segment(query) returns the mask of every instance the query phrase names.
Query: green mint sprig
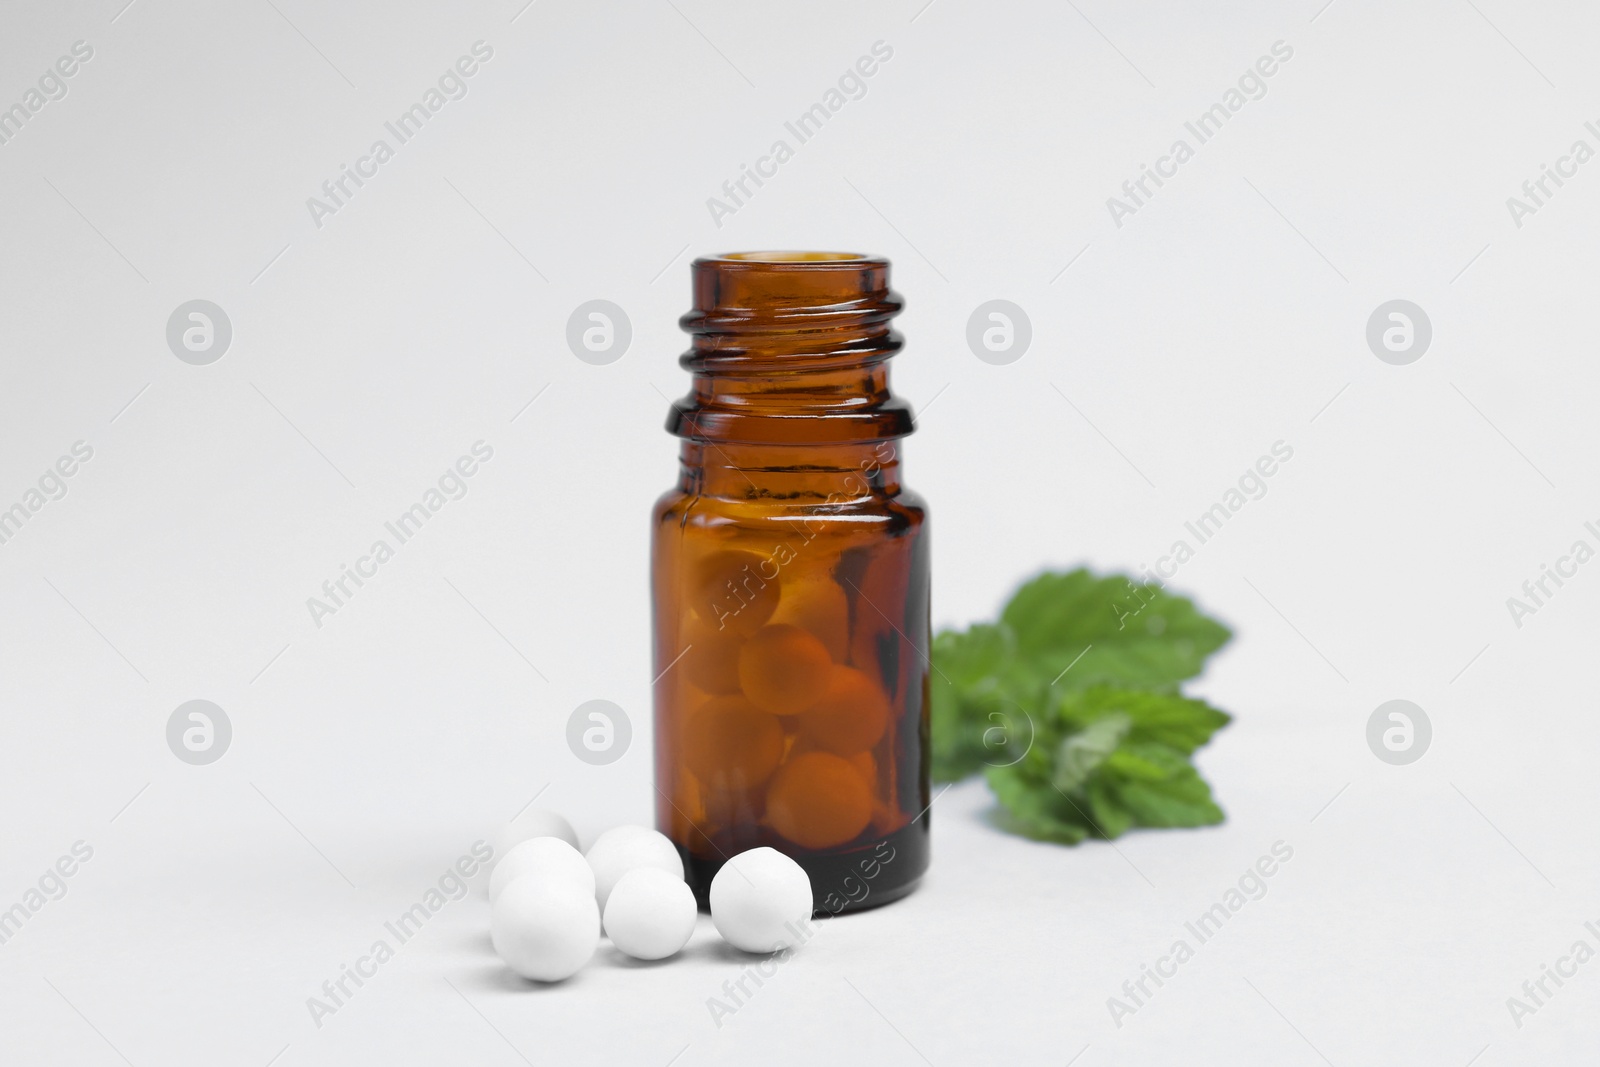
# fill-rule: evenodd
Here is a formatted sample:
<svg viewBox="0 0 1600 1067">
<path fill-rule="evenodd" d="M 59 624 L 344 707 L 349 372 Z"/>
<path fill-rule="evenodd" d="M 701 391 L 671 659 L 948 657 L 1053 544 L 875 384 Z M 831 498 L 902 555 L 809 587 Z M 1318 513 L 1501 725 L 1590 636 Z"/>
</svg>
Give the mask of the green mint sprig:
<svg viewBox="0 0 1600 1067">
<path fill-rule="evenodd" d="M 1229 630 L 1162 586 L 1078 570 L 1040 575 L 1018 590 L 996 621 L 939 633 L 932 644 L 931 714 L 934 778 L 951 782 L 982 771 L 1015 830 L 1029 837 L 1074 844 L 1088 837 L 1114 838 L 1133 827 L 1190 827 L 1217 824 L 1225 817 L 1189 757 L 1231 718 L 1203 701 L 1182 696 L 1178 684 L 1199 674 L 1207 658 L 1231 638 Z"/>
</svg>

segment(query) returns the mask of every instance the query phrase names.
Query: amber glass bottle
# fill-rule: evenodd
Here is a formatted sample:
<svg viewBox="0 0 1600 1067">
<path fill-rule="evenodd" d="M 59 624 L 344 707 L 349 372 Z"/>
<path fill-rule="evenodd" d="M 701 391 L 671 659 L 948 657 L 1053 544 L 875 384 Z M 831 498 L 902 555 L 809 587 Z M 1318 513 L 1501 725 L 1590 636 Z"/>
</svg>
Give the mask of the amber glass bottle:
<svg viewBox="0 0 1600 1067">
<path fill-rule="evenodd" d="M 658 826 L 681 848 L 691 886 L 704 907 L 711 878 L 727 857 L 766 844 L 794 857 L 810 874 L 819 914 L 886 904 L 912 891 L 928 865 L 929 805 L 928 713 L 929 571 L 926 514 L 922 501 L 900 484 L 899 439 L 912 431 L 911 409 L 888 393 L 886 361 L 904 344 L 889 322 L 904 304 L 888 287 L 889 263 L 881 258 L 850 254 L 773 252 L 704 257 L 693 264 L 694 308 L 680 320 L 693 342 L 680 363 L 693 374 L 692 392 L 673 406 L 667 428 L 682 439 L 680 482 L 657 502 L 653 517 L 655 740 Z"/>
</svg>

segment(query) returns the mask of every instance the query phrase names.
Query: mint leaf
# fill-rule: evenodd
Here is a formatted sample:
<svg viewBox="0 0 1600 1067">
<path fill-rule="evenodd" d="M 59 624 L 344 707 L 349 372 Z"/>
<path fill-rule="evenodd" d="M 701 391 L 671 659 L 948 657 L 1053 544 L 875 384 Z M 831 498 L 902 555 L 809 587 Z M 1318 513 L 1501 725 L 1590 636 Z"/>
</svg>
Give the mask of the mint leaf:
<svg viewBox="0 0 1600 1067">
<path fill-rule="evenodd" d="M 1126 715 L 1114 714 L 1099 720 L 1064 738 L 1057 747 L 1052 784 L 1057 790 L 1069 794 L 1084 787 L 1093 773 L 1112 755 L 1131 727 L 1131 721 Z"/>
<path fill-rule="evenodd" d="M 1093 832 L 1083 812 L 1075 809 L 1065 798 L 1047 786 L 1041 791 L 1027 774 L 1016 769 L 1019 764 L 1008 767 L 989 767 L 986 776 L 991 789 L 1004 808 L 1003 821 L 1022 835 L 1035 839 L 1070 844 L 1081 842 Z"/>
<path fill-rule="evenodd" d="M 1223 814 L 1184 751 L 1156 740 L 1133 740 L 1139 727 L 1129 715 L 1113 712 L 1082 726 L 1065 716 L 1045 723 L 1032 747 L 1015 764 L 989 767 L 986 779 L 1015 827 L 1027 836 L 1058 841 L 1079 840 L 1082 836 L 1117 837 L 1132 827 L 1196 827 L 1222 822 Z M 1146 694 L 1133 691 L 1105 690 L 1097 693 L 1104 702 L 1125 705 L 1147 696 L 1192 706 L 1191 715 L 1215 712 L 1206 705 L 1169 694 Z"/>
<path fill-rule="evenodd" d="M 1161 743 L 1186 756 L 1208 741 L 1215 732 L 1230 721 L 1230 716 L 1201 700 L 1186 698 L 1172 692 L 1132 690 L 1099 685 L 1086 691 L 1061 693 L 1056 699 L 1055 715 L 1065 722 L 1081 728 L 1110 714 L 1121 714 L 1131 720 L 1129 741 Z"/>
<path fill-rule="evenodd" d="M 1127 808 L 1141 826 L 1172 828 L 1193 827 L 1217 824 L 1223 821 L 1224 813 L 1213 801 L 1209 787 L 1192 767 L 1187 767 L 1183 772 L 1161 781 L 1146 781 L 1127 779 L 1107 783 L 1120 803 Z"/>
<path fill-rule="evenodd" d="M 1104 761 L 1107 771 L 1124 779 L 1144 781 L 1161 781 L 1175 777 L 1191 768 L 1184 754 L 1166 745 L 1155 742 L 1131 742 L 1112 754 Z"/>
<path fill-rule="evenodd" d="M 1207 657 L 1231 637 L 1229 629 L 1201 614 L 1188 599 L 1168 593 L 1159 586 L 1135 582 L 1123 576 L 1097 577 L 1080 568 L 1068 573 L 1043 573 L 1020 588 L 1003 611 L 1000 622 L 1013 634 L 1017 658 L 1028 661 L 1034 672 L 1056 687 L 1081 688 L 1106 681 L 1155 688 L 1175 684 L 1199 673 Z"/>
<path fill-rule="evenodd" d="M 1005 752 L 1011 737 L 1007 727 L 1020 716 L 1009 712 L 1004 699 L 997 693 L 980 689 L 963 694 L 952 685 L 934 677 L 930 683 L 930 725 L 933 736 L 938 739 L 933 746 L 932 775 L 936 781 L 957 781 L 979 771 L 987 764 L 1008 762 Z"/>
<path fill-rule="evenodd" d="M 1009 762 L 1011 751 L 1019 754 L 1031 738 L 1030 714 L 1016 696 L 1030 694 L 1034 688 L 1027 677 L 1018 678 L 1014 638 L 1008 628 L 991 624 L 976 624 L 964 632 L 944 631 L 934 638 L 931 659 L 934 669 L 930 682 L 930 725 L 935 740 L 932 764 L 932 776 L 939 781 L 957 781 L 991 764 Z"/>
<path fill-rule="evenodd" d="M 1105 780 L 1097 779 L 1089 784 L 1086 794 L 1098 833 L 1108 839 L 1118 837 L 1133 825 L 1134 819 L 1133 813 L 1120 801 Z"/>
<path fill-rule="evenodd" d="M 966 632 L 944 630 L 934 638 L 931 652 L 939 664 L 942 679 L 960 688 L 968 688 L 995 676 L 1015 652 L 1015 639 L 1009 628 L 982 623 L 971 626 Z"/>
</svg>

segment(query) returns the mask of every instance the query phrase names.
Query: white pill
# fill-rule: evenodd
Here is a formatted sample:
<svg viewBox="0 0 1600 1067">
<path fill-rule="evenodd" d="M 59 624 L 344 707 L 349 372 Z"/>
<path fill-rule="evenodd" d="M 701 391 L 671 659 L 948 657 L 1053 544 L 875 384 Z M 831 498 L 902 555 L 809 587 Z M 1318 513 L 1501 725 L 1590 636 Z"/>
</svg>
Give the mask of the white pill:
<svg viewBox="0 0 1600 1067">
<path fill-rule="evenodd" d="M 593 894 L 567 880 L 530 873 L 514 880 L 500 895 L 491 910 L 491 937 L 496 952 L 511 969 L 522 977 L 548 982 L 559 981 L 577 972 L 593 956 L 600 937 L 600 916 Z"/>
<path fill-rule="evenodd" d="M 586 857 L 595 877 L 596 897 L 600 907 L 604 907 L 613 888 L 627 871 L 642 867 L 657 868 L 682 880 L 684 873 L 681 857 L 672 842 L 659 832 L 635 825 L 626 825 L 613 828 L 601 834 L 589 848 Z"/>
<path fill-rule="evenodd" d="M 592 896 L 595 889 L 594 875 L 581 853 L 562 839 L 555 837 L 537 837 L 519 843 L 503 856 L 492 872 L 489 883 L 489 896 L 491 903 L 496 901 L 510 883 L 526 874 L 533 873 L 573 883 Z"/>
<path fill-rule="evenodd" d="M 658 960 L 673 955 L 686 944 L 694 929 L 697 909 L 693 893 L 682 878 L 653 867 L 638 867 L 624 874 L 612 889 L 604 909 L 604 931 L 618 949 L 627 955 L 642 960 Z"/>
<path fill-rule="evenodd" d="M 719 933 L 735 947 L 751 953 L 769 953 L 795 943 L 814 909 L 812 886 L 806 872 L 794 860 L 770 847 L 760 847 L 738 854 L 724 864 L 713 879 L 709 893 L 712 920 Z"/>
<path fill-rule="evenodd" d="M 548 809 L 532 808 L 521 813 L 512 822 L 505 825 L 497 832 L 492 843 L 494 862 L 498 863 L 515 846 L 525 840 L 547 836 L 560 838 L 575 849 L 579 847 L 578 838 L 568 821 L 561 815 Z"/>
</svg>

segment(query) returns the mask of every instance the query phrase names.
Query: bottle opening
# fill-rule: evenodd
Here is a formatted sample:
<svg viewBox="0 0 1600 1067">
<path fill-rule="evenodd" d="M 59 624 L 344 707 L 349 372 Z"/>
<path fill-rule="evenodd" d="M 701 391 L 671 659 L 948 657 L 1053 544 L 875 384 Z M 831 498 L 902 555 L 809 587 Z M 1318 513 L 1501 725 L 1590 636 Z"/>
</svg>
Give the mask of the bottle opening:
<svg viewBox="0 0 1600 1067">
<path fill-rule="evenodd" d="M 777 264 L 867 263 L 876 261 L 880 258 L 851 252 L 797 251 L 754 251 L 729 253 L 716 256 L 705 257 L 705 261 L 714 262 Z"/>
</svg>

